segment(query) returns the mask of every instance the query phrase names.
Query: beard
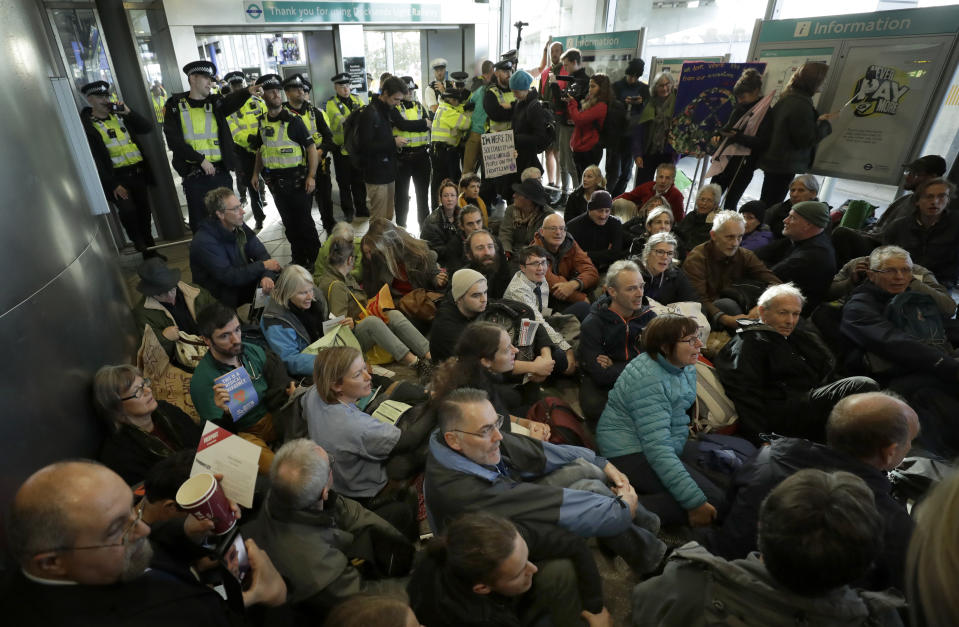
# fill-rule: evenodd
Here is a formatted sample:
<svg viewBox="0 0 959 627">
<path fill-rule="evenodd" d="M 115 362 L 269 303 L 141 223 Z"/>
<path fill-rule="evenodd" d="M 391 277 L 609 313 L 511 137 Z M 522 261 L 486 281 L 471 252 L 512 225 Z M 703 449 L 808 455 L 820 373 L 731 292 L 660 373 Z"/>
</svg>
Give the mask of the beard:
<svg viewBox="0 0 959 627">
<path fill-rule="evenodd" d="M 142 575 L 151 562 L 153 554 L 152 545 L 149 543 L 148 536 L 144 536 L 135 542 L 127 545 L 124 557 L 124 565 L 121 574 L 121 581 L 131 581 Z"/>
<path fill-rule="evenodd" d="M 472 263 L 473 267 L 484 274 L 491 274 L 495 273 L 499 270 L 500 260 L 498 256 L 494 254 L 495 255 L 487 255 L 477 258 L 473 258 Z"/>
</svg>

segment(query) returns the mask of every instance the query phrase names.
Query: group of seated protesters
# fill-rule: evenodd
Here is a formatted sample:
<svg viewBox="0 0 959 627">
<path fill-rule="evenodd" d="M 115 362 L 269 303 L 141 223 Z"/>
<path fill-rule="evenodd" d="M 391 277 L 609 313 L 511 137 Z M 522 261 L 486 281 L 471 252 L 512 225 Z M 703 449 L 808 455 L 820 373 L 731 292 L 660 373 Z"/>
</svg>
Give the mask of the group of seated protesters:
<svg viewBox="0 0 959 627">
<path fill-rule="evenodd" d="M 914 518 L 891 494 L 886 472 L 899 466 L 915 441 L 929 452 L 950 458 L 959 451 L 959 360 L 947 286 L 957 279 L 939 244 L 922 249 L 922 268 L 908 246 L 883 245 L 837 268 L 828 206 L 808 194 L 815 178 L 797 176 L 784 207 L 745 204 L 740 212 L 720 209 L 721 187 L 704 185 L 689 216 L 676 215 L 675 167 L 667 162 L 646 187 L 612 199 L 597 168 L 586 167 L 565 221 L 534 176 L 514 185 L 515 199 L 496 236 L 484 226 L 485 216 L 450 180 L 439 185 L 439 204 L 419 240 L 384 218 L 373 219 L 362 238 L 339 226 L 323 246 L 315 276 L 298 265 L 281 268 L 242 220 L 235 194 L 220 188 L 206 196 L 210 217 L 190 247 L 195 288 L 154 257 L 141 266 L 137 316 L 171 355 L 183 332 L 200 336 L 208 351 L 194 367 L 189 390 L 199 422 L 153 394 L 150 380 L 133 366 L 104 366 L 94 379 L 94 402 L 110 428 L 98 462 L 80 460 L 51 464 L 21 485 L 11 508 L 9 537 L 20 567 L 3 593 L 14 622 L 139 625 L 202 617 L 209 625 L 345 624 L 366 615 L 366 625 L 610 625 L 600 577 L 587 541 L 620 558 L 642 582 L 634 589 L 632 622 L 637 625 L 709 624 L 750 613 L 763 625 L 802 615 L 809 624 L 829 624 L 853 616 L 895 626 L 910 613 L 933 625 L 956 624 L 959 612 L 941 572 L 954 572 L 955 530 L 942 523 L 941 512 L 959 505 L 958 479 L 944 480 Z M 186 479 L 205 420 L 261 447 L 256 506 L 237 511 L 251 570 L 242 586 L 213 558 L 212 524 L 181 511 L 171 492 Z M 704 346 L 698 318 L 652 308 L 693 302 L 725 343 L 714 356 L 715 371 L 739 417 L 733 436 L 691 432 Z M 560 377 L 578 382 L 580 404 L 597 448 L 567 445 L 555 426 L 530 418 L 543 388 Z M 955 188 L 942 178 L 919 182 L 908 228 L 940 233 L 953 218 L 943 213 Z M 256 390 L 257 403 L 237 421 L 230 413 L 230 393 L 216 378 L 243 366 Z M 418 382 L 402 384 L 372 373 L 368 357 L 378 348 L 418 373 Z M 312 348 L 336 316 L 360 345 Z M 235 310 L 259 289 L 268 296 L 257 326 L 244 326 Z M 825 343 L 813 313 L 832 307 L 839 346 Z M 435 316 L 404 313 L 401 302 L 417 295 L 435 303 Z M 387 399 L 410 406 L 394 424 L 372 414 Z M 661 531 L 679 528 L 698 542 L 670 550 Z M 436 537 L 414 559 L 422 516 Z M 755 251 L 743 245 L 747 232 L 772 233 Z M 136 502 L 129 487 L 142 482 L 147 496 Z M 538 325 L 529 338 L 521 332 L 525 319 Z"/>
</svg>

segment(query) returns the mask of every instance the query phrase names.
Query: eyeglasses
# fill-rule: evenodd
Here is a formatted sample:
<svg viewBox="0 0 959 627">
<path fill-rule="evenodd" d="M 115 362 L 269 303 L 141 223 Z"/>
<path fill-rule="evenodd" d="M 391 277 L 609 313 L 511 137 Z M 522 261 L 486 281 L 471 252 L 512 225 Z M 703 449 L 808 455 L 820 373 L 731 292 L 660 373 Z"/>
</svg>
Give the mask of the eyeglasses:
<svg viewBox="0 0 959 627">
<path fill-rule="evenodd" d="M 134 388 L 133 394 L 129 396 L 119 398 L 122 401 L 132 400 L 135 399 L 139 399 L 142 395 L 143 389 L 151 386 L 151 380 L 148 378 L 144 378 L 141 384 L 135 388 Z"/>
<path fill-rule="evenodd" d="M 142 520 L 143 514 L 143 506 L 133 507 L 131 513 L 132 521 L 124 528 L 119 542 L 99 545 L 94 545 L 74 547 L 60 547 L 36 552 L 35 555 L 49 551 L 73 551 L 88 550 L 124 546 L 130 543 L 133 531 Z"/>
<path fill-rule="evenodd" d="M 239 203 L 235 205 L 230 207 L 225 207 L 223 211 L 242 212 L 243 210 L 243 206 Z"/>
<path fill-rule="evenodd" d="M 545 226 L 540 228 L 545 231 L 560 232 L 565 232 L 567 227 L 563 226 Z"/>
<path fill-rule="evenodd" d="M 485 426 L 478 432 L 472 432 L 455 429 L 450 430 L 461 433 L 462 433 L 485 439 L 490 439 L 494 431 L 500 431 L 505 422 L 505 418 L 503 415 L 497 414 L 497 418 L 496 422 Z"/>
<path fill-rule="evenodd" d="M 913 272 L 912 268 L 888 268 L 886 269 L 872 270 L 870 271 L 879 274 L 893 274 L 897 276 L 910 276 Z"/>
<path fill-rule="evenodd" d="M 697 335 L 691 337 L 685 338 L 681 338 L 678 342 L 688 343 L 691 347 L 702 346 L 703 342 L 700 337 Z"/>
<path fill-rule="evenodd" d="M 521 264 L 525 267 L 531 267 L 535 268 L 548 267 L 548 260 L 541 260 L 537 261 L 528 262 Z"/>
<path fill-rule="evenodd" d="M 652 249 L 651 252 L 661 257 L 673 257 L 675 253 L 673 250 Z"/>
</svg>

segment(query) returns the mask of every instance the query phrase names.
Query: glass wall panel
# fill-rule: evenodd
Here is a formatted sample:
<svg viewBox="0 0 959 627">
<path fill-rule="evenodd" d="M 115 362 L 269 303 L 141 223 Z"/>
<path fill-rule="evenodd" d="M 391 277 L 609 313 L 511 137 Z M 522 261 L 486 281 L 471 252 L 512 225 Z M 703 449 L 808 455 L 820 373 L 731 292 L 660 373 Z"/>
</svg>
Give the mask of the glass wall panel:
<svg viewBox="0 0 959 627">
<path fill-rule="evenodd" d="M 107 49 L 99 29 L 94 9 L 67 9 L 50 9 L 50 13 L 69 75 L 76 87 L 78 93 L 81 86 L 93 81 L 102 80 L 114 86 L 115 82 L 109 62 Z"/>
<path fill-rule="evenodd" d="M 417 85 L 421 85 L 420 40 L 420 31 L 396 31 L 391 33 L 392 37 L 392 56 L 393 66 L 390 71 L 397 76 L 411 76 Z"/>
</svg>

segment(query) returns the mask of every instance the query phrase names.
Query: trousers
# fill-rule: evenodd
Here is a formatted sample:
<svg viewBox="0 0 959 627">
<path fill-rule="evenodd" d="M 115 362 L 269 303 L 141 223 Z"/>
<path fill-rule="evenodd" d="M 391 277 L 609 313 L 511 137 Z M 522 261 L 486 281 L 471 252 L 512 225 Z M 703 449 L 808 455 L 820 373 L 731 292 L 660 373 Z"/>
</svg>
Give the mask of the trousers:
<svg viewBox="0 0 959 627">
<path fill-rule="evenodd" d="M 424 146 L 422 149 L 401 153 L 398 159 L 398 163 L 395 193 L 395 203 L 396 225 L 406 228 L 410 202 L 409 192 L 410 180 L 413 182 L 416 198 L 418 224 L 422 227 L 430 212 L 429 205 L 431 166 L 429 151 Z"/>
<path fill-rule="evenodd" d="M 138 252 L 143 252 L 150 246 L 155 244 L 152 234 L 152 221 L 146 179 L 141 166 L 135 165 L 115 170 L 114 174 L 118 184 L 123 186 L 127 191 L 128 198 L 124 199 L 115 196 L 110 189 L 110 199 L 116 207 L 119 219 L 127 235 Z"/>
<path fill-rule="evenodd" d="M 368 217 L 369 213 L 366 204 L 366 191 L 361 171 L 354 167 L 348 155 L 344 155 L 338 150 L 333 153 L 335 177 L 339 191 L 340 203 L 347 221 L 352 221 L 355 216 Z"/>
<path fill-rule="evenodd" d="M 199 225 L 207 215 L 204 200 L 206 193 L 221 186 L 233 189 L 233 179 L 228 170 L 218 170 L 212 175 L 206 175 L 201 172 L 191 176 L 183 177 L 182 184 L 187 203 L 189 219 L 189 224 L 191 231 L 195 232 Z"/>
<path fill-rule="evenodd" d="M 238 166 L 237 171 L 237 187 L 242 197 L 247 194 L 250 200 L 250 205 L 255 219 L 258 223 L 262 223 L 265 219 L 265 215 L 262 208 L 262 201 L 258 189 L 253 187 L 251 183 L 251 179 L 255 164 L 255 152 L 251 152 L 235 144 L 234 149 Z"/>
<path fill-rule="evenodd" d="M 312 195 L 306 192 L 301 173 L 294 175 L 286 175 L 271 173 L 267 179 L 284 227 L 285 235 L 290 244 L 291 262 L 305 268 L 312 274 L 316 258 L 320 248 L 320 241 L 312 215 Z"/>
<path fill-rule="evenodd" d="M 429 342 L 406 317 L 403 313 L 397 310 L 387 310 L 386 315 L 389 320 L 388 324 L 376 316 L 369 316 L 358 322 L 355 327 L 355 334 L 364 351 L 368 351 L 375 345 L 379 345 L 388 352 L 396 361 L 400 361 L 408 352 L 412 352 L 418 357 L 424 357 L 429 351 Z"/>
</svg>

